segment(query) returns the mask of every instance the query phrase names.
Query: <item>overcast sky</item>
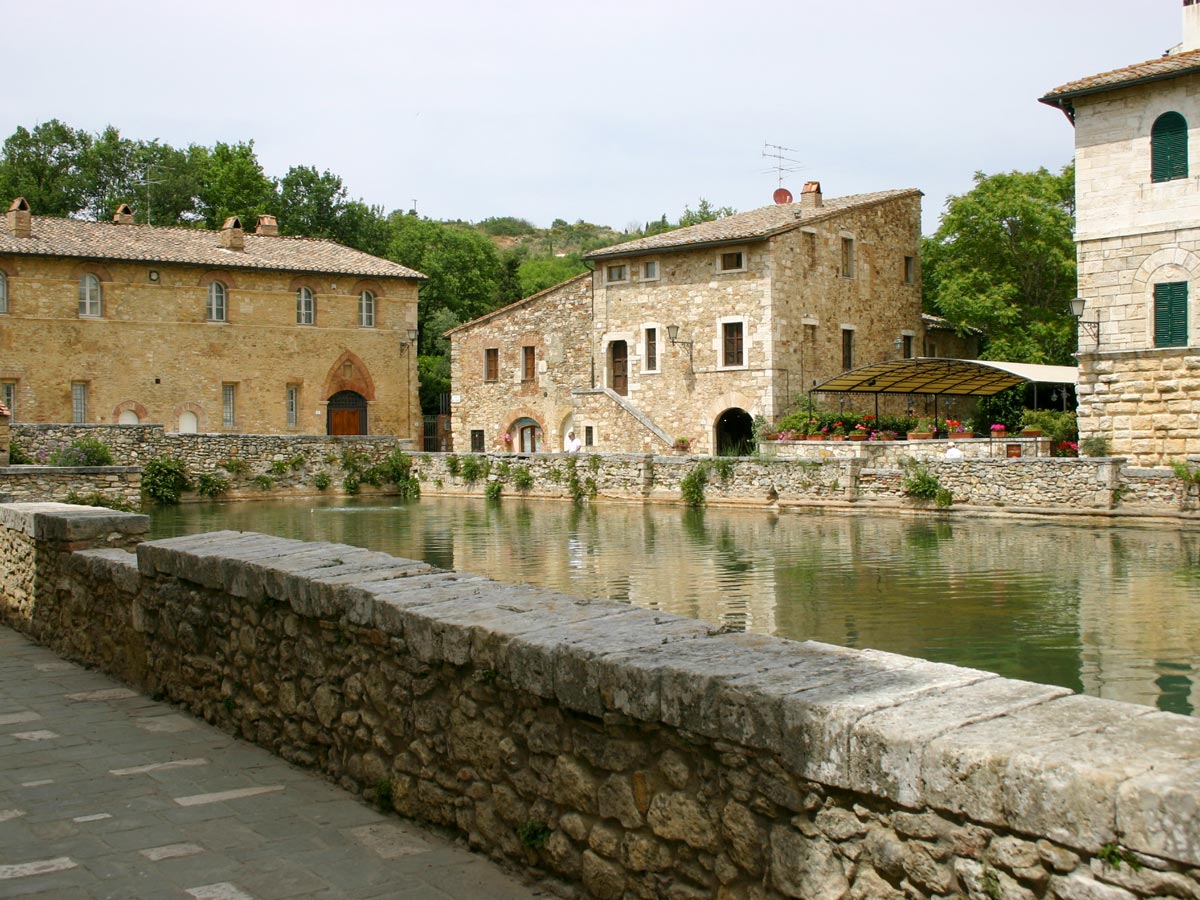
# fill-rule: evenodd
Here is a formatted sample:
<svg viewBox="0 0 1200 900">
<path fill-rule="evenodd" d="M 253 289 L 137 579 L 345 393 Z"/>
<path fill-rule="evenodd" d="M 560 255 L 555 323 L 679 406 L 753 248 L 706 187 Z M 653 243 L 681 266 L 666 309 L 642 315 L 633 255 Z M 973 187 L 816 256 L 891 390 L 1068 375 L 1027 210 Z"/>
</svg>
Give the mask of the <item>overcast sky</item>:
<svg viewBox="0 0 1200 900">
<path fill-rule="evenodd" d="M 270 0 L 212 3 L 184 0 L 10 3 L 4 5 L 6 88 L 0 92 L 0 131 L 56 118 L 93 132 L 114 124 L 126 137 L 208 145 L 253 139 L 267 174 L 279 177 L 292 165 L 312 165 L 341 175 L 353 197 L 439 219 L 515 215 L 545 227 L 558 217 L 621 227 L 694 208 L 699 197 L 743 211 L 770 203 L 776 183 L 763 143 L 786 146 L 800 167 L 783 182 L 797 195 L 804 180 L 821 180 L 826 197 L 911 186 L 925 191 L 924 229 L 934 231 L 947 195 L 969 191 L 973 173 L 1063 166 L 1072 159 L 1073 131 L 1061 113 L 1037 103 L 1038 96 L 1067 81 L 1156 57 L 1181 39 L 1181 0 L 892 0 L 770 0 L 766 2 L 510 0 L 504 3 Z"/>
</svg>

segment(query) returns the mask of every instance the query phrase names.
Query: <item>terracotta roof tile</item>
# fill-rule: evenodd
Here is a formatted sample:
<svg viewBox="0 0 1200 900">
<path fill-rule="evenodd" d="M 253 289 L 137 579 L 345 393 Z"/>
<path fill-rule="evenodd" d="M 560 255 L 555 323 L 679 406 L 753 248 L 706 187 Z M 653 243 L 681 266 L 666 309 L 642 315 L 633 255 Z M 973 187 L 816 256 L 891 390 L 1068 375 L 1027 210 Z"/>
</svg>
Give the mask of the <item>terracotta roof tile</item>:
<svg viewBox="0 0 1200 900">
<path fill-rule="evenodd" d="M 1081 95 L 1101 92 L 1143 82 L 1175 77 L 1200 70 L 1200 49 L 1183 53 L 1169 55 L 1080 79 L 1058 87 L 1039 99 L 1042 103 L 1063 108 L 1071 107 L 1070 98 Z"/>
<path fill-rule="evenodd" d="M 51 217 L 33 216 L 32 237 L 16 238 L 0 216 L 0 253 L 196 265 L 217 268 L 278 270 L 317 273 L 424 279 L 424 275 L 407 267 L 322 239 L 267 236 L 246 233 L 242 252 L 220 247 L 220 232 L 201 229 L 140 225 L 126 225 Z"/>
<path fill-rule="evenodd" d="M 860 208 L 908 196 L 919 196 L 921 191 L 914 189 L 902 189 L 825 199 L 822 206 L 802 209 L 799 203 L 773 205 L 611 246 L 586 254 L 585 259 L 597 259 L 660 250 L 680 249 L 696 245 L 718 244 L 761 239 L 795 228 L 808 225 L 853 208 Z"/>
</svg>

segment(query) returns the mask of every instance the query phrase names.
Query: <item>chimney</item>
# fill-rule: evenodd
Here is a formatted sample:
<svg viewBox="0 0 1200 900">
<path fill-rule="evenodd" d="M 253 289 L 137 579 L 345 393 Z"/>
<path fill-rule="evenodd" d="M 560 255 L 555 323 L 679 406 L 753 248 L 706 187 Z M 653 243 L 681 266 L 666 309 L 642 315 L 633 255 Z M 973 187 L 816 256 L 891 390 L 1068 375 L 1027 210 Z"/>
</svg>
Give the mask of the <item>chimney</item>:
<svg viewBox="0 0 1200 900">
<path fill-rule="evenodd" d="M 123 225 L 130 225 L 134 224 L 134 215 L 132 209 L 128 204 L 122 203 L 117 209 L 113 217 L 114 224 Z"/>
<path fill-rule="evenodd" d="M 1184 0 L 1182 13 L 1183 19 L 1183 37 L 1179 52 L 1186 52 L 1200 49 L 1200 0 Z"/>
<path fill-rule="evenodd" d="M 276 217 L 272 215 L 263 214 L 259 216 L 255 234 L 262 236 L 278 236 L 279 232 Z"/>
<path fill-rule="evenodd" d="M 14 237 L 23 238 L 28 238 L 32 236 L 32 227 L 30 206 L 23 197 L 18 197 L 13 201 L 8 210 L 6 223 L 8 228 L 12 233 Z"/>
<path fill-rule="evenodd" d="M 813 209 L 823 207 L 821 187 L 820 183 L 815 181 L 809 181 L 802 187 L 800 202 L 801 209 Z"/>
<path fill-rule="evenodd" d="M 220 246 L 223 248 L 238 251 L 244 250 L 244 232 L 239 217 L 231 216 L 224 223 L 220 232 Z"/>
</svg>

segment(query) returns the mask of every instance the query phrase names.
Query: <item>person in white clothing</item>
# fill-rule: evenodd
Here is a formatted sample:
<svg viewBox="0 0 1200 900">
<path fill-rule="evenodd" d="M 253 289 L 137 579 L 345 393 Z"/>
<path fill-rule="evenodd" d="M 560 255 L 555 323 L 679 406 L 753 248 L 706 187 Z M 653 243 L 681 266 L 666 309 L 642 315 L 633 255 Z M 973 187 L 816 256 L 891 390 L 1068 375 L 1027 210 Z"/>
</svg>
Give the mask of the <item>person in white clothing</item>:
<svg viewBox="0 0 1200 900">
<path fill-rule="evenodd" d="M 944 455 L 944 459 L 948 461 L 959 461 L 964 459 L 964 454 L 956 445 L 953 441 L 950 441 Z"/>
<path fill-rule="evenodd" d="M 574 431 L 569 431 L 564 444 L 564 451 L 568 453 L 576 453 L 580 451 L 582 446 L 582 441 L 576 437 Z"/>
</svg>

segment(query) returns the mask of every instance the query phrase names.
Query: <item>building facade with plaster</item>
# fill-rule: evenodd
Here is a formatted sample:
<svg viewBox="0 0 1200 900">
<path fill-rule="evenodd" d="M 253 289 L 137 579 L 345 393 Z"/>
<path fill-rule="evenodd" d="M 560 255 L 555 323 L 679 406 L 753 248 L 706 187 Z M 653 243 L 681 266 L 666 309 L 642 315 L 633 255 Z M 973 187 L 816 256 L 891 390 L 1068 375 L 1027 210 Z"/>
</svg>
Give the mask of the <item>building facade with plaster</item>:
<svg viewBox="0 0 1200 900">
<path fill-rule="evenodd" d="M 925 340 L 920 304 L 920 191 L 901 189 L 825 200 L 818 184 L 810 181 L 798 202 L 787 202 L 608 247 L 588 255 L 594 271 L 451 330 L 452 408 L 457 449 L 560 450 L 565 435 L 573 429 L 586 447 L 609 452 L 662 452 L 681 438 L 700 453 L 732 452 L 752 442 L 754 418 L 773 420 L 800 406 L 813 386 L 842 371 L 885 359 L 918 356 Z"/>
<path fill-rule="evenodd" d="M 170 432 L 389 434 L 416 439 L 421 427 L 414 340 L 417 323 L 417 289 L 423 274 L 326 240 L 279 236 L 274 217 L 262 216 L 254 233 L 247 233 L 235 216 L 219 231 L 133 224 L 133 213 L 124 205 L 109 223 L 36 216 L 19 197 L 0 223 L 0 399 L 16 421 L 163 425 Z"/>
<path fill-rule="evenodd" d="M 1200 450 L 1200 162 L 1191 162 L 1200 143 L 1200 3 L 1183 0 L 1183 42 L 1162 57 L 1068 83 L 1043 96 L 1042 102 L 1063 110 L 1075 128 L 1078 288 L 1085 305 L 1079 328 L 1078 418 L 1081 436 L 1107 437 L 1113 453 L 1143 465 L 1163 465 Z"/>
</svg>

